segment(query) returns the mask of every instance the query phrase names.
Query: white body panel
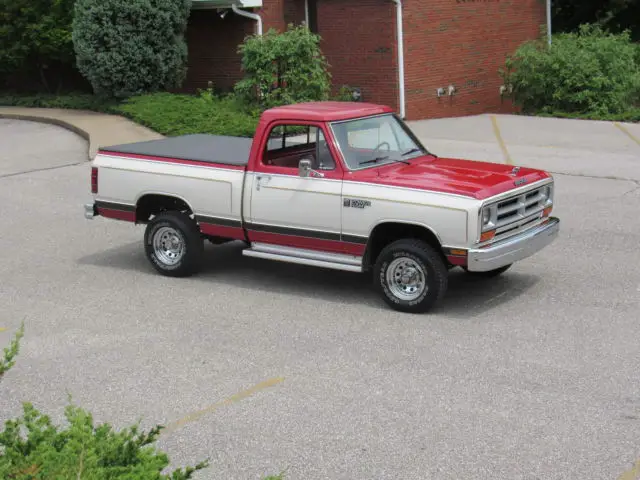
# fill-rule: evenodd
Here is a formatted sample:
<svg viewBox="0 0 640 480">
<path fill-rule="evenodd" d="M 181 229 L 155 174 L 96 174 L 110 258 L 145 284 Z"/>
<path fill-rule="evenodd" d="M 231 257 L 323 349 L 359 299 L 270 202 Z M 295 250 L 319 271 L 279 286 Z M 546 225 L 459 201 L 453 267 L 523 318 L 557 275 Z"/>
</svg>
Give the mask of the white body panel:
<svg viewBox="0 0 640 480">
<path fill-rule="evenodd" d="M 238 220 L 242 220 L 241 203 L 244 174 L 242 170 L 144 160 L 122 156 L 103 155 L 97 154 L 92 165 L 99 168 L 99 192 L 95 200 L 134 205 L 145 195 L 150 194 L 168 195 L 180 198 L 188 204 L 196 214 Z"/>
<path fill-rule="evenodd" d="M 363 208 L 342 208 L 343 234 L 368 237 L 374 228 L 381 223 L 394 222 L 419 225 L 429 229 L 437 236 L 443 246 L 465 246 L 475 233 L 477 214 L 480 202 L 466 197 L 381 185 L 344 181 L 343 186 L 343 198 L 369 201 L 370 205 Z"/>
<path fill-rule="evenodd" d="M 269 174 L 250 172 L 246 175 L 253 178 L 246 183 L 251 185 L 250 201 L 251 209 L 248 213 L 245 220 L 250 222 L 275 226 L 314 230 L 330 233 L 341 234 L 341 181 L 310 177 L 305 178 L 294 176 Z"/>
</svg>

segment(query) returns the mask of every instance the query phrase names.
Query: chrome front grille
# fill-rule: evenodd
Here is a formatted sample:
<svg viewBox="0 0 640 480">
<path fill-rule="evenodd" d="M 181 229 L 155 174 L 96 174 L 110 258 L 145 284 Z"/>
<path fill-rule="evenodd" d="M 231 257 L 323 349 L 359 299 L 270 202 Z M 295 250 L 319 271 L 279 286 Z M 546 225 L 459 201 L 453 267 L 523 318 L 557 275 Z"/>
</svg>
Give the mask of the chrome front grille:
<svg viewBox="0 0 640 480">
<path fill-rule="evenodd" d="M 500 228 L 538 214 L 542 212 L 546 206 L 547 200 L 542 193 L 542 187 L 535 190 L 498 202 L 497 207 L 496 229 Z"/>
<path fill-rule="evenodd" d="M 520 232 L 532 226 L 542 218 L 544 209 L 553 205 L 553 182 L 521 192 L 517 194 L 484 206 L 480 214 L 480 220 L 481 232 L 495 231 L 494 241 Z"/>
</svg>

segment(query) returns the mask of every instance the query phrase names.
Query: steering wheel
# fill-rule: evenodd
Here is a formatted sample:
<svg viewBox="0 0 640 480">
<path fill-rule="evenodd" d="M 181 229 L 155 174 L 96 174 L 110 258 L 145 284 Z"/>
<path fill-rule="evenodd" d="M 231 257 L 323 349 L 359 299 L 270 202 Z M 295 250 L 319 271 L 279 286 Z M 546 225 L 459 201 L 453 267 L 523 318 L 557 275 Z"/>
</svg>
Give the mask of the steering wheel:
<svg viewBox="0 0 640 480">
<path fill-rule="evenodd" d="M 373 151 L 374 153 L 379 151 L 382 146 L 385 145 L 387 146 L 387 151 L 390 152 L 391 150 L 390 145 L 388 142 L 384 141 L 385 142 L 382 142 L 375 147 Z M 374 157 L 376 156 L 378 155 L 374 155 Z"/>
</svg>

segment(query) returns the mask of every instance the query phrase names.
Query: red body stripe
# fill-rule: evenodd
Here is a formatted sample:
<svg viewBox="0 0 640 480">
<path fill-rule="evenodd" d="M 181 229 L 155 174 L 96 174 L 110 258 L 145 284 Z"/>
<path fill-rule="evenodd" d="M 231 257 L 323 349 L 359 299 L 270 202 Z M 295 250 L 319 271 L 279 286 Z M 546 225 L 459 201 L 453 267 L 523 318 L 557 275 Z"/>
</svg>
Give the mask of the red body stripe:
<svg viewBox="0 0 640 480">
<path fill-rule="evenodd" d="M 358 256 L 364 255 L 366 245 L 356 244 L 338 241 L 278 234 L 249 230 L 249 237 L 252 242 L 261 242 L 275 245 L 279 245 L 314 250 L 347 254 Z"/>
<path fill-rule="evenodd" d="M 97 210 L 99 215 L 108 218 L 126 221 L 132 222 L 136 222 L 136 216 L 135 212 L 131 211 L 125 211 L 98 207 Z"/>
<path fill-rule="evenodd" d="M 245 240 L 246 239 L 244 231 L 241 227 L 236 227 L 224 226 L 200 222 L 200 228 L 201 232 L 207 235 L 217 236 L 224 238 L 229 238 L 241 240 Z"/>
<path fill-rule="evenodd" d="M 166 157 L 160 157 L 148 155 L 144 155 L 129 153 L 123 153 L 104 151 L 100 150 L 99 153 L 106 156 L 117 156 L 145 160 L 179 164 L 199 166 L 205 167 L 226 169 L 244 171 L 246 167 L 239 165 L 230 165 L 190 160 Z"/>
</svg>

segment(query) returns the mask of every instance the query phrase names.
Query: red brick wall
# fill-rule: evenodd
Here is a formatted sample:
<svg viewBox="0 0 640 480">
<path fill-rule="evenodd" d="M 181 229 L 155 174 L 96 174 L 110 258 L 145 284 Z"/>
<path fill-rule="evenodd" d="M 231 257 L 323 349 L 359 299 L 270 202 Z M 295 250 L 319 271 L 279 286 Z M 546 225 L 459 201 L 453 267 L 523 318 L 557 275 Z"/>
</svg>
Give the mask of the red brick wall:
<svg viewBox="0 0 640 480">
<path fill-rule="evenodd" d="M 361 89 L 364 101 L 370 101 L 397 106 L 397 79 L 394 4 L 389 0 L 318 0 L 318 32 L 322 38 L 321 48 L 329 63 L 335 90 L 346 84 Z"/>
<path fill-rule="evenodd" d="M 502 83 L 498 71 L 503 66 L 506 55 L 513 52 L 521 42 L 538 37 L 540 25 L 546 22 L 544 2 L 538 0 L 404 0 L 404 9 L 406 96 L 406 119 L 415 119 L 513 111 L 511 100 L 505 99 L 503 103 L 499 94 L 499 88 Z M 447 88 L 452 83 L 458 90 L 453 97 L 436 97 L 437 87 Z"/>
<path fill-rule="evenodd" d="M 266 33 L 271 27 L 279 31 L 284 31 L 286 27 L 285 16 L 285 0 L 263 0 L 263 7 L 255 12 L 261 16 L 263 23 L 263 33 Z M 286 0 L 287 3 L 292 0 Z"/>
<path fill-rule="evenodd" d="M 305 0 L 286 0 L 284 6 L 284 20 L 287 25 L 292 24 L 296 25 L 300 25 L 305 19 Z"/>
<path fill-rule="evenodd" d="M 190 16 L 186 36 L 188 44 L 188 64 L 187 77 L 181 90 L 191 92 L 199 88 L 207 88 L 207 81 L 212 81 L 215 87 L 225 90 L 231 89 L 235 83 L 242 78 L 241 65 L 241 58 L 237 53 L 237 46 L 243 42 L 246 35 L 254 33 L 256 21 L 239 16 L 229 11 L 223 20 L 215 10 L 193 10 Z"/>
<path fill-rule="evenodd" d="M 544 2 L 540 0 L 403 0 L 404 8 L 406 116 L 408 120 L 484 113 L 514 111 L 510 100 L 500 98 L 499 88 L 502 83 L 498 73 L 508 53 L 512 53 L 521 42 L 538 37 L 540 25 L 545 22 Z M 321 47 L 329 63 L 335 92 L 344 84 L 361 88 L 364 101 L 386 104 L 398 109 L 398 90 L 395 4 L 390 0 L 317 0 L 318 33 L 322 36 Z M 242 75 L 237 47 L 245 36 L 254 32 L 256 22 L 229 12 L 222 21 L 216 11 L 196 11 L 192 12 L 187 33 L 189 45 L 189 68 L 184 90 L 204 88 L 210 79 L 218 88 L 229 89 Z M 264 6 L 258 13 L 262 16 L 264 33 L 273 27 L 282 32 L 288 23 L 300 23 L 304 18 L 304 0 L 264 0 Z M 435 89 L 453 84 L 458 90 L 454 96 L 437 98 Z"/>
</svg>

